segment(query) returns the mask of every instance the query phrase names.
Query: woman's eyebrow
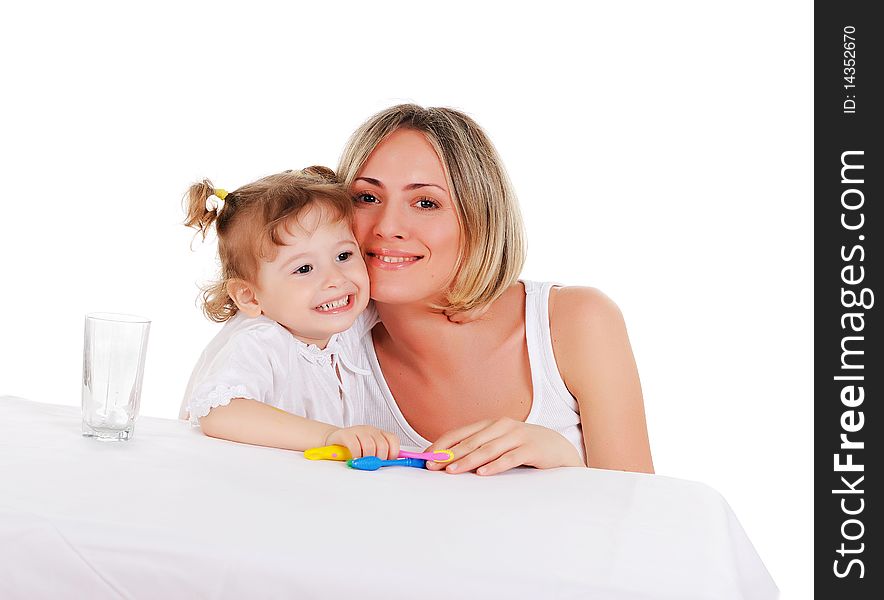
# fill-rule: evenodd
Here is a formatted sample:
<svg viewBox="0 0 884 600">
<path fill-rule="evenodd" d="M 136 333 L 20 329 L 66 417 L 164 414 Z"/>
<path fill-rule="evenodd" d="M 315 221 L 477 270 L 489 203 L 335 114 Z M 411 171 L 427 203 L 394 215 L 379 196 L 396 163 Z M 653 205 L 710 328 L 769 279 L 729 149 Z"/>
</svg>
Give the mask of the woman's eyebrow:
<svg viewBox="0 0 884 600">
<path fill-rule="evenodd" d="M 445 188 L 439 185 L 431 183 L 413 183 L 405 186 L 403 189 L 407 191 L 418 189 L 424 187 L 435 187 L 445 192 Z"/>
<path fill-rule="evenodd" d="M 382 182 L 376 179 L 367 177 L 356 177 L 355 181 L 361 180 L 366 182 L 377 187 L 384 189 L 385 187 Z"/>
<path fill-rule="evenodd" d="M 412 183 L 403 187 L 403 191 L 409 191 L 425 187 L 436 187 L 444 192 L 448 191 L 443 187 L 437 184 L 429 183 Z M 386 189 L 381 181 L 370 177 L 357 177 L 356 180 L 362 180 L 367 182 L 382 189 Z"/>
</svg>

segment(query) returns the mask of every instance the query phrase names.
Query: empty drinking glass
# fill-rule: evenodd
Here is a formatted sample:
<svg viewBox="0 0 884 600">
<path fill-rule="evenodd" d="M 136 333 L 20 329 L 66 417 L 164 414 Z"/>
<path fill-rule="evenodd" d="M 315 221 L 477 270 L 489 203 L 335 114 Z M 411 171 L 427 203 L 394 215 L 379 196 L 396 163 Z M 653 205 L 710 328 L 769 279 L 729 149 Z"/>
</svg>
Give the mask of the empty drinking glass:
<svg viewBox="0 0 884 600">
<path fill-rule="evenodd" d="M 129 440 L 134 434 L 134 427 L 139 408 L 143 374 L 150 323 L 148 319 L 132 315 L 109 313 L 91 313 L 86 315 L 84 344 L 82 402 L 82 432 L 84 436 L 105 440 Z"/>
</svg>

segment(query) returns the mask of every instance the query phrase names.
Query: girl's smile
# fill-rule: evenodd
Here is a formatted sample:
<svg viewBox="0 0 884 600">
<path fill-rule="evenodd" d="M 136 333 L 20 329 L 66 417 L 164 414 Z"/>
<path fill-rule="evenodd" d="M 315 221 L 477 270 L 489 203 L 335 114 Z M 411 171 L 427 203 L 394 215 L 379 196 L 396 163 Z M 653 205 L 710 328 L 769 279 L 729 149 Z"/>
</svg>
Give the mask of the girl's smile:
<svg viewBox="0 0 884 600">
<path fill-rule="evenodd" d="M 348 294 L 341 297 L 326 302 L 316 307 L 313 309 L 322 314 L 337 314 L 351 310 L 353 306 L 354 295 Z"/>
</svg>

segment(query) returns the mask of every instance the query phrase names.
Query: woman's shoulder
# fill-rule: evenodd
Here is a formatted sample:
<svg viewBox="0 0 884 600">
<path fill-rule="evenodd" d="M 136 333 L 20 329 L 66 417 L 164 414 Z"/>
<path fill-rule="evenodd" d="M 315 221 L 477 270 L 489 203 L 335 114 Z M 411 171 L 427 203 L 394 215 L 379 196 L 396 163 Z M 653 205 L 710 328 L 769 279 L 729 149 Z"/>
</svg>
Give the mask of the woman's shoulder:
<svg viewBox="0 0 884 600">
<path fill-rule="evenodd" d="M 590 287 L 569 287 L 551 288 L 549 302 L 550 333 L 555 356 L 561 374 L 566 383 L 573 382 L 576 377 L 584 377 L 602 363 L 597 360 L 597 356 L 609 354 L 615 350 L 629 345 L 624 319 L 618 305 L 599 289 Z"/>
<path fill-rule="evenodd" d="M 621 311 L 615 302 L 599 289 L 591 287 L 571 286 L 558 287 L 554 286 L 550 289 L 549 302 L 549 309 L 551 328 L 555 323 L 569 327 L 578 324 L 588 325 L 594 322 L 622 319 Z"/>
</svg>

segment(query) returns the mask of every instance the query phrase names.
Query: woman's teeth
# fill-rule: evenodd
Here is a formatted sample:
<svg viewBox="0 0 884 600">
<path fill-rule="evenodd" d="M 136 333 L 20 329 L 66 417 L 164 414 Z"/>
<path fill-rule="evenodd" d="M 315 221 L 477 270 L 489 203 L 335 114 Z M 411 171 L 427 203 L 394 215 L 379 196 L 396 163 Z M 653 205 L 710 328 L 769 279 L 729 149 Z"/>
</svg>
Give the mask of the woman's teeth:
<svg viewBox="0 0 884 600">
<path fill-rule="evenodd" d="M 389 256 L 375 255 L 377 259 L 387 263 L 394 263 L 411 262 L 415 261 L 419 259 L 419 257 L 399 257 Z"/>
<path fill-rule="evenodd" d="M 338 300 L 318 306 L 316 310 L 323 311 L 327 311 L 331 310 L 345 306 L 349 303 L 350 296 L 349 295 Z"/>
</svg>

